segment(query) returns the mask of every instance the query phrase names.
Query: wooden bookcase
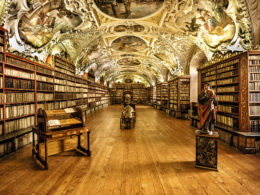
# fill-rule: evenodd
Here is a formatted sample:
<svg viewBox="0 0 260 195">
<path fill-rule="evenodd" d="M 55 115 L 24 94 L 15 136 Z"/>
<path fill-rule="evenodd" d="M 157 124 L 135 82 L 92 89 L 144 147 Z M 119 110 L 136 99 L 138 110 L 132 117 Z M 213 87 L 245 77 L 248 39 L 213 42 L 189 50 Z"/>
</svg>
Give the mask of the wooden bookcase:
<svg viewBox="0 0 260 195">
<path fill-rule="evenodd" d="M 110 97 L 106 87 L 84 78 L 75 75 L 75 66 L 71 63 L 58 57 L 54 57 L 54 67 L 43 65 L 6 52 L 6 31 L 0 27 L 0 156 L 16 150 L 17 149 L 31 142 L 32 138 L 31 134 L 32 128 L 37 122 L 36 116 L 38 108 L 44 108 L 45 110 L 66 108 L 80 105 L 87 114 L 92 111 L 102 108 L 110 103 Z"/>
<path fill-rule="evenodd" d="M 260 60 L 260 51 L 250 51 L 236 55 L 202 68 L 198 69 L 199 77 L 199 94 L 201 91 L 201 86 L 206 82 L 211 84 L 216 92 L 219 104 L 218 107 L 216 128 L 219 132 L 221 138 L 233 146 L 239 149 L 245 153 L 252 153 L 259 152 L 260 133 L 259 129 L 260 115 Z"/>
<path fill-rule="evenodd" d="M 168 105 L 169 109 L 171 110 L 176 117 L 180 117 L 187 118 L 187 114 L 190 106 L 190 76 L 179 76 L 181 77 L 177 77 L 172 80 L 168 81 L 169 85 L 169 101 Z"/>
<path fill-rule="evenodd" d="M 111 100 L 113 104 L 122 104 L 123 102 L 123 96 L 125 91 L 131 91 L 133 95 L 133 97 L 132 99 L 135 104 L 146 104 L 147 102 L 147 88 L 145 88 L 145 85 L 140 83 L 131 84 L 127 83 L 128 84 L 115 83 L 111 89 L 110 87 Z"/>
<path fill-rule="evenodd" d="M 154 86 L 150 87 L 148 87 L 147 90 L 147 99 L 148 103 L 152 105 L 153 104 L 156 102 L 156 87 Z"/>
<path fill-rule="evenodd" d="M 136 83 L 138 84 L 132 84 L 133 100 L 134 103 L 137 104 L 146 104 L 147 102 L 147 89 L 146 89 L 144 84 L 140 84 Z"/>
<path fill-rule="evenodd" d="M 125 84 L 117 83 L 112 85 L 114 86 L 110 89 L 111 93 L 112 103 L 115 104 L 123 104 L 123 93 L 125 88 Z"/>
<path fill-rule="evenodd" d="M 167 108 L 168 102 L 168 82 L 161 82 L 163 83 L 158 83 L 156 86 L 156 108 L 161 110 L 165 110 L 163 109 Z"/>
</svg>

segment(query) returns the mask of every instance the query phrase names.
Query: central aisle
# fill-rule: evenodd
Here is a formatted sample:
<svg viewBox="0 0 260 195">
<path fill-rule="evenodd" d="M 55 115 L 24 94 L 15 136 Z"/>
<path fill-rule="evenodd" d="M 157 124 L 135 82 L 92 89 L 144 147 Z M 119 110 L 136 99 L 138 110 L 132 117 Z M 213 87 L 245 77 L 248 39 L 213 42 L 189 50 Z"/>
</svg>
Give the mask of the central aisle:
<svg viewBox="0 0 260 195">
<path fill-rule="evenodd" d="M 137 106 L 137 119 L 135 128 L 131 130 L 120 130 L 120 118 L 122 105 L 110 106 L 87 117 L 87 125 L 91 130 L 91 146 L 92 154 L 91 158 L 83 157 L 77 154 L 73 151 L 50 157 L 49 162 L 50 170 L 46 171 L 39 168 L 31 158 L 31 147 L 28 147 L 8 157 L 1 161 L 0 172 L 0 194 L 14 194 L 18 193 L 29 194 L 33 193 L 42 194 L 52 193 L 79 194 L 146 194 L 150 195 L 155 194 L 229 194 L 255 194 L 259 193 L 260 185 L 260 165 L 260 159 L 259 155 L 244 155 L 232 148 L 220 142 L 219 149 L 219 172 L 204 170 L 195 168 L 195 141 L 194 128 L 190 127 L 188 120 L 181 120 L 168 116 L 162 112 L 154 109 L 148 106 Z"/>
</svg>

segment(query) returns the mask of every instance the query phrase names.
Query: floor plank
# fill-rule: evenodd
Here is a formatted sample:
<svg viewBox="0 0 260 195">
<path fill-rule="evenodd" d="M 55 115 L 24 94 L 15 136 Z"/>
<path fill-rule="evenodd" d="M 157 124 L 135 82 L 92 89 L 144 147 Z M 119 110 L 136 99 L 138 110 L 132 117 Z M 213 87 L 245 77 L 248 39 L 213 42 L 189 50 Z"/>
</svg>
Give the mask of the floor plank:
<svg viewBox="0 0 260 195">
<path fill-rule="evenodd" d="M 195 129 L 189 125 L 189 121 L 176 119 L 148 106 L 136 106 L 137 118 L 135 129 L 129 130 L 120 130 L 120 113 L 122 109 L 122 105 L 114 105 L 87 116 L 87 125 L 91 130 L 91 146 L 92 154 L 91 158 L 82 156 L 74 151 L 68 152 L 49 157 L 49 163 L 50 167 L 48 171 L 42 169 L 31 159 L 31 146 L 22 149 L 15 153 L 0 159 L 0 194 L 98 194 L 145 194 L 149 195 L 154 194 L 232 194 L 259 194 L 260 184 L 260 155 L 245 155 L 223 143 L 219 141 L 219 172 L 205 170 L 195 168 Z"/>
</svg>

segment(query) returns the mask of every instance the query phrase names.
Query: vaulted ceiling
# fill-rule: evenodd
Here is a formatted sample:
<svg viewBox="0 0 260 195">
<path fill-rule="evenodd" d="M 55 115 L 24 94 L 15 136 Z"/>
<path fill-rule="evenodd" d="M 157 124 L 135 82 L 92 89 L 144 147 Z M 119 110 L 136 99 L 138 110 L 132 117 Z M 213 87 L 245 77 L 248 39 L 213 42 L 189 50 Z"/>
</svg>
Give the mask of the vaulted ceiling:
<svg viewBox="0 0 260 195">
<path fill-rule="evenodd" d="M 66 57 L 74 63 L 78 74 L 82 74 L 91 70 L 95 72 L 96 79 L 102 78 L 106 81 L 113 82 L 126 79 L 138 80 L 148 85 L 154 84 L 156 80 L 164 81 L 176 75 L 181 75 L 186 73 L 192 58 L 198 52 L 202 52 L 207 60 L 211 59 L 214 53 L 224 54 L 228 51 L 243 51 L 252 48 L 252 40 L 251 23 L 248 16 L 247 6 L 245 0 L 77 0 L 1 0 L 0 15 L 2 19 L 2 23 L 9 33 L 8 51 L 13 52 L 18 52 L 28 56 L 33 56 L 44 62 L 48 56 L 57 54 Z"/>
</svg>

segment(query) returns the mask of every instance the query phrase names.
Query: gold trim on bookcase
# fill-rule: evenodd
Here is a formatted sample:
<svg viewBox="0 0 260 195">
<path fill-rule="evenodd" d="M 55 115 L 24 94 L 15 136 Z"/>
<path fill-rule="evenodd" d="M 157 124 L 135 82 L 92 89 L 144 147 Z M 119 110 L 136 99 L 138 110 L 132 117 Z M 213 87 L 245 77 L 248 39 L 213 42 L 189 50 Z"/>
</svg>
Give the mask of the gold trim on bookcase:
<svg viewBox="0 0 260 195">
<path fill-rule="evenodd" d="M 214 64 L 222 61 L 227 59 L 241 54 L 243 52 L 230 52 L 226 53 L 225 55 L 223 55 L 219 53 L 215 53 L 211 60 L 206 62 L 205 64 L 202 64 L 201 68 L 203 68 Z"/>
</svg>

